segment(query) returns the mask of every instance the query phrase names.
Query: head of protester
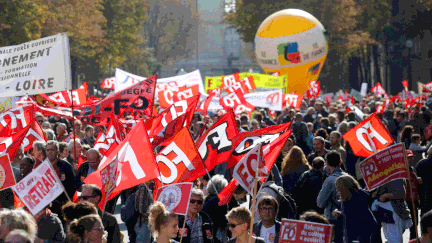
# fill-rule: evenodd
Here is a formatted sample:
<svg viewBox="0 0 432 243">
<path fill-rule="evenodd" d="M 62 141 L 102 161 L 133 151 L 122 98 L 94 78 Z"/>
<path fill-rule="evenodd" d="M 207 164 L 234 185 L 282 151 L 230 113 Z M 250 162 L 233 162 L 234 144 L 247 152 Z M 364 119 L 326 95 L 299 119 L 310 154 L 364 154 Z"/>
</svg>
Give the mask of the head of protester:
<svg viewBox="0 0 432 243">
<path fill-rule="evenodd" d="M 7 243 L 31 243 L 35 242 L 34 236 L 30 235 L 27 231 L 20 229 L 14 229 L 7 235 L 4 242 Z"/>
<path fill-rule="evenodd" d="M 256 222 L 253 227 L 253 232 L 255 236 L 263 238 L 267 242 L 279 242 L 279 234 L 281 226 L 280 222 L 276 220 L 276 218 L 279 208 L 278 201 L 274 197 L 270 196 L 264 196 L 259 199 L 257 205 L 258 213 L 260 217 L 260 221 Z"/>
<path fill-rule="evenodd" d="M 0 210 L 0 241 L 5 241 L 7 235 L 12 231 L 18 229 L 24 230 L 26 232 L 30 235 L 33 240 L 36 236 L 37 228 L 36 222 L 33 216 L 22 209 L 8 209 L 4 208 Z"/>
<path fill-rule="evenodd" d="M 96 171 L 98 168 L 100 161 L 102 157 L 102 156 L 98 150 L 93 148 L 91 148 L 87 151 L 86 155 L 87 157 L 87 161 L 92 169 L 92 170 Z"/>
<path fill-rule="evenodd" d="M 283 186 L 286 193 L 292 194 L 295 185 L 298 180 L 303 173 L 310 169 L 307 159 L 301 148 L 297 146 L 293 146 L 284 159 L 282 163 L 282 169 L 281 173 L 283 180 Z"/>
<path fill-rule="evenodd" d="M 91 242 L 100 243 L 106 243 L 107 239 L 106 238 L 107 234 L 103 225 L 100 216 L 95 214 L 84 216 L 78 219 L 74 219 L 69 225 L 69 235 L 73 242 L 89 243 Z"/>
<path fill-rule="evenodd" d="M 26 156 L 21 160 L 20 167 L 20 175 L 21 177 L 19 178 L 20 180 L 29 174 L 33 169 L 36 162 L 34 158 L 31 156 Z"/>
<path fill-rule="evenodd" d="M 229 243 L 242 242 L 249 242 L 250 237 L 252 237 L 252 242 L 259 243 L 264 243 L 265 241 L 261 238 L 256 237 L 251 235 L 250 229 L 251 217 L 251 213 L 248 208 L 242 207 L 235 207 L 226 214 L 226 218 L 228 222 L 228 228 L 232 234 L 232 238 L 228 241 Z"/>
<path fill-rule="evenodd" d="M 94 204 L 91 203 L 86 201 L 81 201 L 77 203 L 71 202 L 69 202 L 64 205 L 63 204 L 62 211 L 63 219 L 66 224 L 67 225 L 75 219 L 78 219 L 84 216 L 92 214 L 97 214 L 98 212 Z"/>
<path fill-rule="evenodd" d="M 178 217 L 175 213 L 168 211 L 165 207 L 163 203 L 157 201 L 152 204 L 149 211 L 150 212 L 149 217 L 149 224 L 154 235 L 157 238 L 156 243 L 165 243 L 172 242 L 171 239 L 176 238 L 179 231 L 179 224 Z"/>
</svg>

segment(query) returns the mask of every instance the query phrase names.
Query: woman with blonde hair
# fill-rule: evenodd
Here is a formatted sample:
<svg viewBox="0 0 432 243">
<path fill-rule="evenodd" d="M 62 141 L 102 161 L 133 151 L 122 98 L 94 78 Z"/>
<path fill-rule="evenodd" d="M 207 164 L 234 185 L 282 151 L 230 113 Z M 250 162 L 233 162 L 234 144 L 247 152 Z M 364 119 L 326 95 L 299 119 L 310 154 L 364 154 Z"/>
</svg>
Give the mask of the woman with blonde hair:
<svg viewBox="0 0 432 243">
<path fill-rule="evenodd" d="M 341 210 L 336 209 L 333 213 L 334 216 L 342 214 L 344 217 L 344 232 L 345 242 L 351 242 L 355 241 L 362 242 L 373 242 L 378 229 L 378 225 L 374 216 L 369 206 L 369 193 L 361 188 L 358 182 L 350 175 L 343 175 L 338 177 L 335 182 L 336 188 L 340 195 L 340 199 L 342 202 Z"/>
<path fill-rule="evenodd" d="M 282 163 L 282 170 L 281 174 L 283 179 L 283 185 L 284 189 L 288 194 L 292 195 L 293 190 L 301 175 L 305 172 L 312 168 L 309 165 L 305 155 L 300 147 L 296 146 L 293 146 L 284 159 Z"/>
<path fill-rule="evenodd" d="M 252 236 L 250 232 L 249 232 L 251 220 L 251 212 L 247 208 L 239 206 L 232 209 L 225 215 L 228 221 L 228 227 L 232 234 L 233 238 L 228 241 L 228 243 L 248 243 L 251 236 L 252 240 L 250 243 L 265 243 L 264 239 L 258 237 Z"/>
<path fill-rule="evenodd" d="M 177 241 L 171 239 L 178 237 L 177 236 L 179 229 L 178 216 L 174 213 L 167 210 L 162 202 L 157 201 L 150 206 L 149 224 L 154 234 L 158 239 L 153 243 L 177 243 Z"/>
</svg>

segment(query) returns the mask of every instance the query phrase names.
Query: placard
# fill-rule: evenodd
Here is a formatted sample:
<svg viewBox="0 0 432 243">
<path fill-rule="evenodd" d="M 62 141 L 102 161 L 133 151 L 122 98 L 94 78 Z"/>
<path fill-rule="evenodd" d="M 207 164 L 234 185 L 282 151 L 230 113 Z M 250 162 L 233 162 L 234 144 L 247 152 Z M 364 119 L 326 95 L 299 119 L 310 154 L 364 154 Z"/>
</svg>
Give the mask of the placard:
<svg viewBox="0 0 432 243">
<path fill-rule="evenodd" d="M 71 77 L 69 45 L 68 33 L 63 33 L 51 36 L 21 44 L 13 46 L 4 47 L 0 48 L 0 97 L 6 97 L 28 95 L 44 93 L 50 93 L 68 89 L 70 90 L 71 84 Z"/>
<path fill-rule="evenodd" d="M 295 220 L 287 219 L 282 219 L 280 231 L 279 243 L 309 243 L 313 242 L 326 243 L 332 243 L 333 225 L 329 225 L 311 222 Z"/>
</svg>

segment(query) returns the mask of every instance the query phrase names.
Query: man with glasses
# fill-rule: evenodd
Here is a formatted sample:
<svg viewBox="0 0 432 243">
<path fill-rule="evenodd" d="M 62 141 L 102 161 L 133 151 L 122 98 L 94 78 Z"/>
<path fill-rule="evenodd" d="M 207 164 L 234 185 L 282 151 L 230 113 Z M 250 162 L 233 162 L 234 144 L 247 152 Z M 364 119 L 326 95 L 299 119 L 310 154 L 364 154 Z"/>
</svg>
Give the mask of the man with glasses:
<svg viewBox="0 0 432 243">
<path fill-rule="evenodd" d="M 185 228 L 180 228 L 179 231 L 178 236 L 176 240 L 180 241 L 181 236 L 183 235 L 182 242 L 187 243 L 207 243 L 220 242 L 214 236 L 213 227 L 213 223 L 209 216 L 201 211 L 203 207 L 204 197 L 202 190 L 193 188 L 195 189 L 192 189 L 186 221 Z M 179 226 L 183 226 L 185 218 L 184 216 L 179 216 Z"/>
<path fill-rule="evenodd" d="M 107 212 L 102 212 L 98 206 L 102 198 L 102 193 L 101 189 L 97 186 L 93 184 L 83 184 L 82 187 L 82 191 L 78 198 L 81 201 L 87 201 L 91 203 L 97 207 L 98 213 L 102 219 L 102 222 L 104 227 L 108 233 L 107 242 L 119 243 L 121 242 L 120 231 L 118 223 L 115 217 L 111 214 Z"/>
<path fill-rule="evenodd" d="M 258 205 L 258 213 L 261 220 L 254 224 L 253 233 L 256 237 L 260 237 L 264 239 L 266 243 L 278 243 L 281 224 L 279 221 L 276 221 L 276 216 L 279 208 L 277 200 L 271 196 L 264 196 L 259 199 Z"/>
</svg>

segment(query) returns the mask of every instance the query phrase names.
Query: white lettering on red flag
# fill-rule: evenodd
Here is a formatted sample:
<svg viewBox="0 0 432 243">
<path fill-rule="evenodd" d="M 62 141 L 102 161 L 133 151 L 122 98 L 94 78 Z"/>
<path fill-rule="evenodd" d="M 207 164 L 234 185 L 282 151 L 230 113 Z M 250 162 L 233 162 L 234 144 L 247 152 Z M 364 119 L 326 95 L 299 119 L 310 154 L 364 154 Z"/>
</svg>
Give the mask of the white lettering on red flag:
<svg viewBox="0 0 432 243">
<path fill-rule="evenodd" d="M 333 234 L 333 225 L 329 225 L 311 222 L 303 221 L 288 219 L 282 219 L 281 224 L 279 235 L 279 243 L 309 243 L 313 242 L 326 243 L 331 243 Z"/>
</svg>

